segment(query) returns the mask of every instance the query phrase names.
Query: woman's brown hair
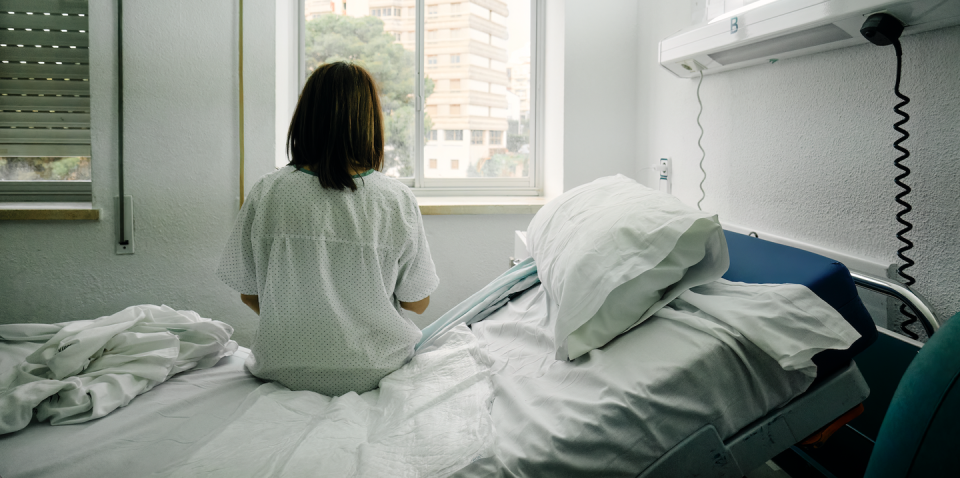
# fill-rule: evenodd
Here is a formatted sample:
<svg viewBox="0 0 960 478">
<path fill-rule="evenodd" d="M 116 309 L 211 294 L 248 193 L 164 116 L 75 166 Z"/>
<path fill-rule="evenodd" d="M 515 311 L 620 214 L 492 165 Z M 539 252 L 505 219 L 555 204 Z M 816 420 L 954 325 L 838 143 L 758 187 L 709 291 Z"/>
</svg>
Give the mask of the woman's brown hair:
<svg viewBox="0 0 960 478">
<path fill-rule="evenodd" d="M 341 190 L 347 188 L 353 191 L 357 189 L 350 172 L 351 167 L 359 173 L 369 169 L 380 170 L 383 166 L 384 144 L 383 118 L 376 83 L 370 74 L 362 67 L 344 62 L 334 62 L 319 66 L 308 78 L 298 102 L 289 127 L 286 146 L 291 165 L 300 168 L 306 167 L 317 176 L 322 187 Z"/>
</svg>

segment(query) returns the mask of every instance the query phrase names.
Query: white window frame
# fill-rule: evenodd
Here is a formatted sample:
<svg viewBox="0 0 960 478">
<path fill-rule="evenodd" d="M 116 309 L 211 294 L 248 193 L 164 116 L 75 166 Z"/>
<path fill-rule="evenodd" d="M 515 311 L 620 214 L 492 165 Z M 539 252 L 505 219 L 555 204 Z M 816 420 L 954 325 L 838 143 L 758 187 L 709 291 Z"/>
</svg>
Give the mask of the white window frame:
<svg viewBox="0 0 960 478">
<path fill-rule="evenodd" d="M 528 178 L 426 178 L 424 172 L 428 169 L 424 154 L 424 143 L 418 141 L 414 145 L 414 177 L 397 179 L 410 187 L 417 196 L 543 196 L 544 134 L 543 120 L 544 78 L 544 52 L 546 0 L 531 0 L 531 89 L 530 130 L 531 134 Z M 415 32 L 417 53 L 415 70 L 416 80 L 415 104 L 418 120 L 415 126 L 415 137 L 425 137 L 423 121 L 419 120 L 426 109 L 424 80 L 427 74 L 428 60 L 425 54 L 426 31 L 424 27 L 428 13 L 426 0 L 417 0 L 415 9 L 416 23 Z M 304 51 L 305 29 L 301 26 L 300 45 L 300 70 L 304 68 Z M 299 10 L 302 25 L 306 22 L 302 0 Z M 301 88 L 304 80 L 301 73 Z"/>
</svg>

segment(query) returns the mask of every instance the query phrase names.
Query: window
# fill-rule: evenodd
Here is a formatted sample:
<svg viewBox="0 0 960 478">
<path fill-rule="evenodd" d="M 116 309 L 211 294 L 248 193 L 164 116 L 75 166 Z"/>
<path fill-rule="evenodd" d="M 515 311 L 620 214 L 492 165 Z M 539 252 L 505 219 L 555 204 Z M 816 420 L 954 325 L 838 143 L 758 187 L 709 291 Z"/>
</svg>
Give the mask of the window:
<svg viewBox="0 0 960 478">
<path fill-rule="evenodd" d="M 458 170 L 459 168 L 459 160 L 457 159 L 452 159 L 450 162 L 450 169 L 453 170 Z"/>
<path fill-rule="evenodd" d="M 429 162 L 429 168 L 432 169 L 437 169 L 437 159 L 430 159 Z"/>
<path fill-rule="evenodd" d="M 91 172 L 88 1 L 43 3 L 53 11 L 32 14 L 37 3 L 29 0 L 9 0 L 3 4 L 11 13 L 3 12 L 3 39 L 0 43 L 1 77 L 6 78 L 0 85 L 4 121 L 0 133 L 0 201 L 91 201 Z"/>
<path fill-rule="evenodd" d="M 544 22 L 538 8 L 546 0 L 472 1 L 458 0 L 417 2 L 406 0 L 367 2 L 370 8 L 360 8 L 376 19 L 345 15 L 318 14 L 306 27 L 304 72 L 308 75 L 327 58 L 349 58 L 366 65 L 378 64 L 377 71 L 370 71 L 381 86 L 384 127 L 391 132 L 384 146 L 385 173 L 424 193 L 426 189 L 488 191 L 492 194 L 536 194 L 541 174 L 536 170 L 538 150 L 533 132 L 538 130 L 536 111 L 541 93 L 534 88 L 539 77 L 538 52 L 542 51 L 542 33 L 532 29 Z M 323 41 L 328 35 L 338 35 L 343 41 Z M 422 101 L 423 109 L 418 112 L 416 100 Z M 459 167 L 448 167 L 455 158 Z M 420 141 L 414 140 L 418 130 L 422 136 Z M 468 17 L 482 22 L 465 21 Z"/>
<path fill-rule="evenodd" d="M 473 130 L 471 133 L 471 145 L 480 145 L 484 144 L 484 130 Z"/>
</svg>

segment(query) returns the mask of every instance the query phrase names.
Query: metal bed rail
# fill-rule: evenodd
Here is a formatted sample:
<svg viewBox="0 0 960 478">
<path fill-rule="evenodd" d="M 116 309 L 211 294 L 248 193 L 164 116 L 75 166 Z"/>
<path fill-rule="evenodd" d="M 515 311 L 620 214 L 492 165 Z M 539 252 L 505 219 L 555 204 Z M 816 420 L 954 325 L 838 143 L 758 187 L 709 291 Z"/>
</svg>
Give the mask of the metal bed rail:
<svg viewBox="0 0 960 478">
<path fill-rule="evenodd" d="M 916 314 L 928 336 L 932 336 L 940 327 L 940 322 L 935 313 L 920 294 L 897 282 L 887 279 L 850 271 L 855 284 L 864 288 L 893 297 L 901 301 Z"/>
</svg>

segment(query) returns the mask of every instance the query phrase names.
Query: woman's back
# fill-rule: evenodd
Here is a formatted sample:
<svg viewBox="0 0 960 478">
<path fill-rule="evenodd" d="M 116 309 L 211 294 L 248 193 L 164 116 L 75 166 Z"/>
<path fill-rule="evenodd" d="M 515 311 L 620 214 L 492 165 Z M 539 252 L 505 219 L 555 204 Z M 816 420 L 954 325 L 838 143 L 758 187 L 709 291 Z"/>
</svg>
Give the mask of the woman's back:
<svg viewBox="0 0 960 478">
<path fill-rule="evenodd" d="M 218 276 L 241 294 L 259 295 L 261 320 L 248 367 L 255 376 L 276 381 L 294 390 L 310 390 L 327 395 L 340 395 L 349 391 L 361 392 L 375 388 L 382 377 L 398 368 L 413 356 L 413 348 L 420 337 L 420 329 L 400 313 L 399 301 L 415 302 L 429 295 L 438 284 L 415 198 L 404 185 L 372 170 L 354 179 L 357 191 L 322 188 L 311 173 L 288 166 L 262 178 L 251 190 L 222 258 Z"/>
</svg>

